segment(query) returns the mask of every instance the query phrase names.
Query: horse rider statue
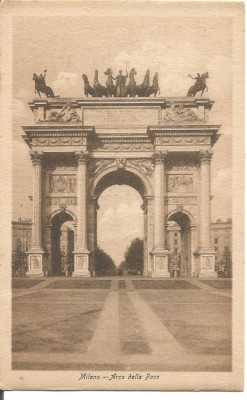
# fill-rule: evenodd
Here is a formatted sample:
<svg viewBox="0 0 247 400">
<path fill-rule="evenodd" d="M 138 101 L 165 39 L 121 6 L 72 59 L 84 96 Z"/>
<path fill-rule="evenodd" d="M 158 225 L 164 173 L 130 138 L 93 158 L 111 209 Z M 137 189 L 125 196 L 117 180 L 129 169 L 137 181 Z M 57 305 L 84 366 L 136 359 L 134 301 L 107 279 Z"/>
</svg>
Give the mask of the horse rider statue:
<svg viewBox="0 0 247 400">
<path fill-rule="evenodd" d="M 50 87 L 46 85 L 45 79 L 47 70 L 44 70 L 44 74 L 41 73 L 39 76 L 35 73 L 33 75 L 33 79 L 35 82 L 35 93 L 38 93 L 39 97 L 41 97 L 41 94 L 39 93 L 44 93 L 46 96 L 52 98 L 59 97 L 61 96 L 55 96 L 53 91 Z"/>
<path fill-rule="evenodd" d="M 44 70 L 44 76 L 42 73 L 40 74 L 38 80 L 39 78 L 40 87 L 45 88 L 46 86 L 45 78 L 46 76 L 47 70 Z"/>
<path fill-rule="evenodd" d="M 198 72 L 196 77 L 192 77 L 189 73 L 188 77 L 189 77 L 194 80 L 195 80 L 195 84 L 192 86 L 190 88 L 187 94 L 188 98 L 190 96 L 195 96 L 197 92 L 200 92 L 201 90 L 201 97 L 204 92 L 205 89 L 209 90 L 208 89 L 206 82 L 206 79 L 210 78 L 208 72 L 207 72 L 201 75 Z"/>
<path fill-rule="evenodd" d="M 122 75 L 122 70 L 119 70 L 119 76 L 118 74 L 116 78 L 112 77 L 113 80 L 116 80 L 116 85 L 117 95 L 115 96 L 120 97 L 124 97 L 125 95 L 125 90 L 126 80 L 128 77 L 128 73 L 126 70 L 126 75 Z"/>
</svg>

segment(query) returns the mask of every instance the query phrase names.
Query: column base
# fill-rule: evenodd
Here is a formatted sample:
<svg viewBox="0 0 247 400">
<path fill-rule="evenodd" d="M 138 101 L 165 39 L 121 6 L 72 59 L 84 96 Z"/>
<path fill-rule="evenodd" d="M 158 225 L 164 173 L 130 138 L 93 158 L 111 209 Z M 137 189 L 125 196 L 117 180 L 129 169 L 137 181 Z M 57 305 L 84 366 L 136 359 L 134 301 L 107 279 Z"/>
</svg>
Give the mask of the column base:
<svg viewBox="0 0 247 400">
<path fill-rule="evenodd" d="M 44 251 L 40 248 L 32 248 L 28 253 L 28 270 L 26 274 L 26 276 L 44 276 L 43 267 L 43 257 Z"/>
<path fill-rule="evenodd" d="M 89 252 L 86 248 L 85 250 L 79 251 L 74 251 L 74 270 L 72 274 L 72 277 L 90 277 L 89 264 L 89 258 L 90 250 Z"/>
<path fill-rule="evenodd" d="M 169 252 L 166 250 L 162 250 L 154 249 L 151 254 L 153 257 L 153 271 L 151 272 L 151 276 L 154 277 L 169 277 L 170 279 L 170 274 L 168 268 L 168 256 Z"/>
<path fill-rule="evenodd" d="M 201 277 L 205 277 L 216 278 L 217 274 L 215 270 L 215 253 L 214 249 L 201 249 L 199 252 L 199 267 L 200 265 L 199 274 L 199 278 Z"/>
</svg>

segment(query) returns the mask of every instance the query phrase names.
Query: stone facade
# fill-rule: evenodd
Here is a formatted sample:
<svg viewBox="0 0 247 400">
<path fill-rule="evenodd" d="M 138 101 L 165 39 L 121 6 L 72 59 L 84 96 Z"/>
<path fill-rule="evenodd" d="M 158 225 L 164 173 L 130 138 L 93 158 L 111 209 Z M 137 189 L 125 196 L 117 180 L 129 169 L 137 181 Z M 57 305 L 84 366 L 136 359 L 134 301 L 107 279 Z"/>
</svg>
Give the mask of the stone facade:
<svg viewBox="0 0 247 400">
<path fill-rule="evenodd" d="M 215 251 L 215 259 L 217 263 L 222 261 L 223 255 L 226 249 L 228 249 L 231 254 L 232 250 L 232 221 L 230 217 L 227 221 L 223 221 L 219 219 L 211 224 L 211 241 Z"/>
<path fill-rule="evenodd" d="M 74 269 L 73 276 L 93 276 L 94 266 L 94 252 L 97 245 L 97 201 L 102 192 L 108 187 L 114 184 L 128 184 L 138 191 L 143 199 L 144 223 L 144 274 L 148 276 L 168 277 L 169 252 L 167 246 L 167 220 L 173 220 L 180 224 L 182 235 L 181 241 L 183 274 L 197 276 L 214 276 L 214 249 L 211 244 L 210 231 L 210 163 L 212 155 L 211 149 L 218 138 L 219 125 L 209 125 L 209 111 L 214 103 L 207 99 L 185 98 L 94 98 L 73 100 L 62 99 L 35 100 L 29 104 L 34 116 L 34 124 L 23 127 L 25 134 L 24 139 L 30 148 L 34 175 L 32 248 L 29 252 L 29 275 L 43 274 L 46 269 L 52 274 L 59 255 L 56 251 L 59 246 L 59 230 L 64 222 L 72 221 L 74 229 Z M 69 113 L 72 117 L 68 120 L 51 119 L 52 111 L 57 113 L 68 103 L 70 104 Z"/>
</svg>

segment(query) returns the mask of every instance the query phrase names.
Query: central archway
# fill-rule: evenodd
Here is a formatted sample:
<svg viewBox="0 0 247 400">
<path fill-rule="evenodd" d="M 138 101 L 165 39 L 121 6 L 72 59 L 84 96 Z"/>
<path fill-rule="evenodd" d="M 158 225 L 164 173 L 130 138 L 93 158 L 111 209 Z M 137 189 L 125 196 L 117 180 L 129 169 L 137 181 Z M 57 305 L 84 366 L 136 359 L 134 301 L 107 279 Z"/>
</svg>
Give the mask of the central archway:
<svg viewBox="0 0 247 400">
<path fill-rule="evenodd" d="M 89 248 L 91 252 L 90 263 L 91 275 L 95 274 L 94 259 L 94 253 L 97 246 L 97 217 L 98 199 L 105 190 L 115 185 L 124 185 L 132 188 L 140 194 L 142 201 L 141 207 L 143 211 L 143 215 L 144 221 L 143 225 L 144 231 L 143 237 L 144 251 L 144 257 L 143 274 L 147 276 L 148 267 L 151 263 L 150 256 L 150 252 L 153 245 L 152 240 L 149 238 L 152 236 L 148 229 L 148 198 L 152 197 L 152 191 L 150 183 L 146 176 L 142 175 L 139 171 L 135 171 L 125 168 L 113 169 L 109 169 L 104 171 L 95 178 L 91 188 L 90 194 L 91 206 L 89 209 Z"/>
<path fill-rule="evenodd" d="M 97 226 L 97 243 L 98 247 L 106 252 L 113 260 L 117 268 L 121 266 L 121 272 L 117 269 L 115 273 L 126 274 L 129 269 L 129 274 L 142 274 L 143 270 L 143 252 L 135 246 L 135 252 L 132 251 L 127 259 L 127 266 L 125 263 L 125 253 L 127 249 L 132 244 L 133 239 L 139 239 L 142 243 L 144 236 L 144 218 L 142 206 L 143 202 L 139 193 L 134 189 L 127 185 L 112 185 L 103 191 L 98 199 Z M 98 262 L 94 264 L 98 267 L 98 274 L 100 271 L 102 276 L 102 266 L 98 257 Z"/>
</svg>

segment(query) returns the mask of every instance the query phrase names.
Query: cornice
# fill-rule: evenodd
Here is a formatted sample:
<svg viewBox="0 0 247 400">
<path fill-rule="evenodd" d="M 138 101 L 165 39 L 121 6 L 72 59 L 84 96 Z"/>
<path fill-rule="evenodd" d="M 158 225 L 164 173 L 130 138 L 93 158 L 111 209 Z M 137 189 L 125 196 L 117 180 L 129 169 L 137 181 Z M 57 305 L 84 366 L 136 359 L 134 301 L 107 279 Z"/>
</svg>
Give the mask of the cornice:
<svg viewBox="0 0 247 400">
<path fill-rule="evenodd" d="M 147 131 L 148 136 L 153 144 L 156 137 L 176 137 L 178 136 L 183 137 L 208 136 L 211 138 L 211 142 L 212 146 L 214 145 L 221 136 L 218 132 L 221 127 L 221 125 L 182 125 L 176 124 L 170 125 L 166 125 L 148 126 Z"/>
<path fill-rule="evenodd" d="M 162 125 L 148 126 L 147 131 L 148 135 L 158 135 L 156 136 L 166 135 L 170 136 L 171 135 L 199 135 L 197 134 L 204 135 L 208 135 L 217 133 L 221 126 L 222 125 L 217 125 L 195 124 L 190 124 L 186 125 L 176 124 L 165 124 L 167 125 Z"/>
<path fill-rule="evenodd" d="M 33 134 L 37 135 L 52 135 L 50 136 L 59 135 L 71 135 L 78 134 L 85 137 L 89 135 L 90 134 L 95 134 L 95 130 L 94 126 L 71 125 L 42 125 L 38 124 L 40 125 L 34 125 L 22 126 L 22 128 L 27 135 Z"/>
<path fill-rule="evenodd" d="M 150 97 L 148 98 L 144 97 L 134 98 L 129 97 L 125 98 L 71 98 L 39 99 L 35 99 L 28 103 L 30 108 L 33 110 L 41 107 L 50 108 L 54 108 L 61 107 L 69 101 L 73 107 L 89 107 L 96 106 L 101 107 L 123 106 L 121 107 L 132 106 L 134 107 L 139 106 L 157 106 L 163 108 L 169 107 L 173 103 L 178 104 L 182 104 L 189 107 L 196 107 L 203 106 L 208 109 L 211 109 L 214 103 L 215 102 L 207 98 L 179 97 Z"/>
</svg>

